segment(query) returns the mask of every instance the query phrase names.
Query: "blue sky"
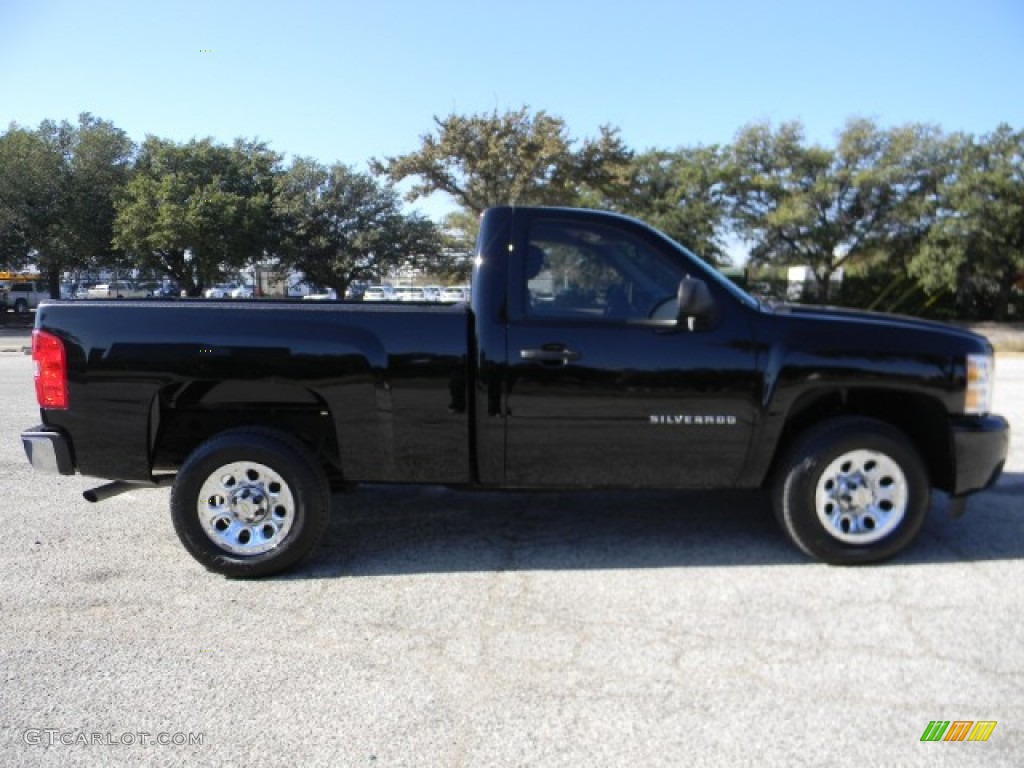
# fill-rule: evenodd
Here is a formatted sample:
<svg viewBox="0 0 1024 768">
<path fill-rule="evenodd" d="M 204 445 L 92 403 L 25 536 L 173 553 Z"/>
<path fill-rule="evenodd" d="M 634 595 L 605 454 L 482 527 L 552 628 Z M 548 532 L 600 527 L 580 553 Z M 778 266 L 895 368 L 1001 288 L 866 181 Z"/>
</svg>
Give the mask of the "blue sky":
<svg viewBox="0 0 1024 768">
<path fill-rule="evenodd" d="M 849 116 L 871 116 L 886 126 L 916 121 L 982 134 L 1005 122 L 1024 127 L 1024 0 L 841 2 L 798 0 L 687 2 L 683 0 L 521 0 L 501 3 L 466 0 L 221 1 L 0 0 L 0 131 L 12 122 L 33 127 L 46 118 L 74 120 L 83 110 L 114 122 L 137 141 L 150 133 L 180 141 L 208 135 L 226 143 L 239 136 L 266 140 L 276 151 L 364 168 L 368 159 L 413 151 L 436 115 L 502 111 L 526 105 L 564 118 L 577 139 L 594 135 L 601 124 L 615 125 L 633 149 L 729 142 L 744 124 L 758 120 L 802 120 L 811 139 L 828 144 Z"/>
</svg>

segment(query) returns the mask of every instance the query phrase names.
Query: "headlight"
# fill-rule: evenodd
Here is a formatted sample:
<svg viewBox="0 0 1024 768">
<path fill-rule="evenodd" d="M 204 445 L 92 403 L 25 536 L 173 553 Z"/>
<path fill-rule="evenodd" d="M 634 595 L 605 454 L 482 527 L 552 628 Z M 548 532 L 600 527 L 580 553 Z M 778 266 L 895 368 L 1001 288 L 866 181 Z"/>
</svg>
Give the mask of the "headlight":
<svg viewBox="0 0 1024 768">
<path fill-rule="evenodd" d="M 986 414 L 990 412 L 992 402 L 994 379 L 994 361 L 991 355 L 967 355 L 967 381 L 965 407 L 965 414 Z"/>
</svg>

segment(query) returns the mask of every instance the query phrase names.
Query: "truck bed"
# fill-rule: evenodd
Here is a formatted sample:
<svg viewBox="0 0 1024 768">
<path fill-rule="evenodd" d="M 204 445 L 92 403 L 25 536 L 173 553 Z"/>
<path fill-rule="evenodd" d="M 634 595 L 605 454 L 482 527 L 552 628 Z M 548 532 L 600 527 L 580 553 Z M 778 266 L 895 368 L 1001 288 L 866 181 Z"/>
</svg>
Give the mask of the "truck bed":
<svg viewBox="0 0 1024 768">
<path fill-rule="evenodd" d="M 253 409 L 304 429 L 334 450 L 348 480 L 461 483 L 469 480 L 469 415 L 466 385 L 468 313 L 464 305 L 439 306 L 281 301 L 140 300 L 47 302 L 39 311 L 37 327 L 62 337 L 68 354 L 70 409 L 45 412 L 45 423 L 75 435 L 76 464 L 82 474 L 128 480 L 149 480 L 154 469 L 173 469 L 203 436 L 240 422 Z"/>
</svg>

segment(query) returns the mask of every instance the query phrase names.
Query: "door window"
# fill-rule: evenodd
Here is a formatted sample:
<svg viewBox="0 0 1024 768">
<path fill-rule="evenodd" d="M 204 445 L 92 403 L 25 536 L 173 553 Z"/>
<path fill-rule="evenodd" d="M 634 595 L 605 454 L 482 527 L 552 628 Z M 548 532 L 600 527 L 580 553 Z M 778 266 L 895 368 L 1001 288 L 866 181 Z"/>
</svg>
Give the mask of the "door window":
<svg viewBox="0 0 1024 768">
<path fill-rule="evenodd" d="M 675 299 L 682 271 L 679 266 L 644 242 L 621 230 L 596 224 L 540 220 L 531 227 L 525 260 L 526 312 L 531 316 L 605 320 L 636 320 L 652 318 L 660 306 Z"/>
</svg>

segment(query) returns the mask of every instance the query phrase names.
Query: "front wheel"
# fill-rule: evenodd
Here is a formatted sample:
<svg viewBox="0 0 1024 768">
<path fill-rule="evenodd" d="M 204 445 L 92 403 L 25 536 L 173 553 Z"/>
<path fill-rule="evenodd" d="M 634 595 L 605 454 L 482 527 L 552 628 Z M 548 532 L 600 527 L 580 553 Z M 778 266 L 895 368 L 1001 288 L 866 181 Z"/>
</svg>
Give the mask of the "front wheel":
<svg viewBox="0 0 1024 768">
<path fill-rule="evenodd" d="M 916 450 L 903 433 L 887 424 L 873 419 L 858 417 L 841 417 L 818 425 L 799 437 L 780 463 L 775 480 L 773 503 L 777 519 L 791 540 L 807 554 L 830 564 L 853 564 L 875 562 L 889 558 L 901 551 L 917 536 L 927 515 L 930 497 L 930 485 L 926 470 Z"/>
<path fill-rule="evenodd" d="M 316 547 L 329 522 L 330 491 L 326 475 L 314 456 L 301 442 L 283 433 L 259 429 L 238 429 L 220 433 L 198 447 L 187 459 L 176 476 L 171 495 L 171 513 L 177 535 L 189 553 L 209 570 L 228 576 L 243 578 L 271 575 L 292 567 Z"/>
</svg>

